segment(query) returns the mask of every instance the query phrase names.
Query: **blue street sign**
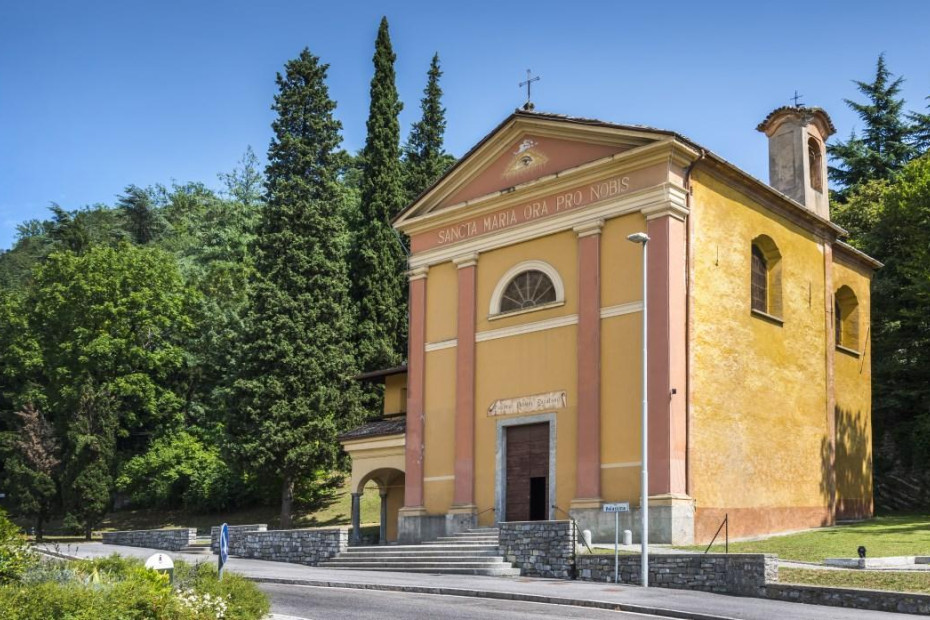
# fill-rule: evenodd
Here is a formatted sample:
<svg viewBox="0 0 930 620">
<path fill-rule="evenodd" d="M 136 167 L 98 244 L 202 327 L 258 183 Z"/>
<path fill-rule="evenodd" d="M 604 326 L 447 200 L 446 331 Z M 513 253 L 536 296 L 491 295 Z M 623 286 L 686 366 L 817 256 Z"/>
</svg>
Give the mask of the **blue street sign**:
<svg viewBox="0 0 930 620">
<path fill-rule="evenodd" d="M 219 577 L 222 578 L 224 566 L 228 560 L 229 548 L 229 531 L 227 523 L 223 523 L 220 529 L 219 546 Z"/>
</svg>

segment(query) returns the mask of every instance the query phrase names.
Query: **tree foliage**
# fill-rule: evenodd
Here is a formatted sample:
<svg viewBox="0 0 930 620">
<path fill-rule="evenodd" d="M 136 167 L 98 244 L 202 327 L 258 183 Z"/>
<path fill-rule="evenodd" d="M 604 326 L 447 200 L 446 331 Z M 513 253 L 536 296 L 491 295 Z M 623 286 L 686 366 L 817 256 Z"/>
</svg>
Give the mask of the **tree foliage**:
<svg viewBox="0 0 930 620">
<path fill-rule="evenodd" d="M 215 511 L 227 508 L 234 496 L 234 487 L 237 483 L 234 472 L 220 455 L 219 446 L 206 444 L 188 432 L 180 431 L 156 438 L 145 453 L 134 456 L 123 465 L 116 481 L 117 489 L 128 493 L 134 505 L 140 507 L 183 507 L 192 511 Z"/>
<path fill-rule="evenodd" d="M 37 539 L 42 540 L 45 524 L 54 511 L 57 492 L 56 481 L 58 477 L 60 462 L 60 443 L 50 422 L 33 404 L 26 404 L 16 415 L 19 424 L 14 424 L 0 451 L 4 459 L 4 487 L 8 492 L 19 514 L 34 520 Z"/>
<path fill-rule="evenodd" d="M 875 275 L 872 298 L 873 338 L 874 427 L 877 438 L 889 431 L 893 434 L 905 460 L 912 464 L 925 463 L 930 459 L 930 321 L 926 310 L 930 307 L 930 156 L 925 155 L 906 165 L 893 184 L 873 193 L 878 202 L 876 223 L 860 238 L 863 248 L 885 264 Z"/>
<path fill-rule="evenodd" d="M 263 209 L 255 245 L 255 273 L 252 285 L 242 368 L 235 386 L 237 412 L 230 428 L 241 455 L 254 467 L 278 477 L 282 483 L 281 526 L 290 526 L 295 483 L 299 478 L 336 465 L 338 453 L 337 433 L 352 422 L 354 362 L 350 342 L 352 323 L 347 256 L 348 232 L 339 202 L 344 197 L 339 185 L 341 125 L 334 117 L 335 103 L 330 99 L 325 81 L 328 67 L 306 49 L 277 76 L 278 93 L 273 106 L 276 114 L 266 170 L 267 206 Z"/>
<path fill-rule="evenodd" d="M 905 101 L 899 97 L 903 77 L 894 77 L 885 62 L 883 53 L 877 59 L 875 78 L 872 82 L 855 81 L 858 89 L 866 98 L 866 102 L 861 103 L 846 99 L 846 104 L 860 117 L 864 125 L 861 137 L 854 132 L 846 142 L 837 142 L 829 146 L 829 154 L 838 164 L 829 168 L 830 179 L 842 185 L 836 196 L 843 202 L 850 191 L 871 180 L 889 179 L 916 154 L 911 139 L 912 128 L 907 121 L 903 108 Z"/>
<path fill-rule="evenodd" d="M 362 182 L 360 202 L 353 243 L 352 265 L 353 295 L 358 311 L 356 334 L 359 364 L 365 371 L 397 365 L 406 355 L 406 308 L 405 253 L 391 221 L 404 205 L 405 197 L 400 157 L 400 127 L 398 117 L 402 107 L 396 90 L 394 64 L 396 57 L 392 48 L 386 18 L 382 18 L 377 35 L 373 60 L 375 70 L 370 89 L 370 108 L 367 123 L 367 138 L 362 157 Z"/>
<path fill-rule="evenodd" d="M 441 104 L 442 91 L 439 85 L 441 74 L 438 52 L 433 56 L 428 73 L 428 79 L 421 102 L 421 118 L 413 125 L 403 153 L 406 202 L 410 203 L 434 183 L 454 162 L 454 158 L 444 150 L 443 139 L 446 126 L 445 109 Z"/>
</svg>

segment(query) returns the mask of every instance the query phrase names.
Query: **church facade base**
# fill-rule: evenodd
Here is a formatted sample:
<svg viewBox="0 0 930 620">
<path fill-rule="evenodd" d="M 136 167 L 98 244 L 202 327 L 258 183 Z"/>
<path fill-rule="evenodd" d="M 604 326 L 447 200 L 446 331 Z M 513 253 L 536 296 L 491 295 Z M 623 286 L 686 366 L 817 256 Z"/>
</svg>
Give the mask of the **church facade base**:
<svg viewBox="0 0 930 620">
<path fill-rule="evenodd" d="M 649 544 L 689 545 L 694 543 L 694 500 L 687 495 L 679 494 L 665 494 L 649 497 Z M 580 531 L 591 530 L 592 541 L 599 543 L 614 542 L 616 517 L 614 513 L 604 513 L 601 507 L 572 507 L 569 512 L 576 521 Z M 642 510 L 632 506 L 629 512 L 618 513 L 621 538 L 623 530 L 632 530 L 634 544 L 640 541 Z"/>
<path fill-rule="evenodd" d="M 446 535 L 447 527 L 447 515 L 433 515 L 427 514 L 425 508 L 405 508 L 399 509 L 398 518 L 398 543 L 403 544 L 409 544 L 430 541 Z"/>
</svg>

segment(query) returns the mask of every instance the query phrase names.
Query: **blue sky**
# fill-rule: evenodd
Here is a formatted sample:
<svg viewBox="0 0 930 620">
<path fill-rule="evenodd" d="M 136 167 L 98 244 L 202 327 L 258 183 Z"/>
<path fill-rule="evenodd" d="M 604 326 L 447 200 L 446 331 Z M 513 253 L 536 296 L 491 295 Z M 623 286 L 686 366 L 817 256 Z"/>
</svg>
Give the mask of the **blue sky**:
<svg viewBox="0 0 930 620">
<path fill-rule="evenodd" d="M 404 135 L 417 117 L 429 61 L 434 51 L 441 53 L 447 122 L 446 149 L 459 156 L 524 101 L 518 85 L 528 67 L 543 78 L 533 89 L 538 110 L 677 130 L 761 178 L 767 178 L 767 143 L 753 128 L 772 108 L 786 104 L 797 89 L 807 104 L 826 108 L 844 139 L 858 122 L 842 100 L 860 98 L 851 79 L 871 79 L 877 54 L 884 51 L 891 70 L 907 79 L 903 93 L 911 109 L 925 109 L 930 91 L 930 2 L 692 2 L 497 2 L 239 1 L 8 2 L 0 6 L 0 248 L 11 247 L 19 221 L 45 216 L 50 201 L 71 209 L 98 202 L 111 203 L 126 185 L 201 181 L 218 188 L 217 173 L 230 170 L 249 144 L 262 159 L 269 143 L 275 73 L 305 46 L 331 65 L 328 83 L 343 125 L 344 146 L 353 151 L 363 146 L 374 38 L 380 17 L 387 14 L 397 58 L 398 88 L 405 107 L 401 117 Z"/>
</svg>

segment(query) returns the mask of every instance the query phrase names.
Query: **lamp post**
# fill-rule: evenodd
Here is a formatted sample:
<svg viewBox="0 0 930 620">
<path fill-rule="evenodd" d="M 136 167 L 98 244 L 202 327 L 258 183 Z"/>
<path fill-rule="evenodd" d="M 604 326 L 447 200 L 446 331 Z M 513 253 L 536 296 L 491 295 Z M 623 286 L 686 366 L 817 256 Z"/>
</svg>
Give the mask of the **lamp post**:
<svg viewBox="0 0 930 620">
<path fill-rule="evenodd" d="M 648 587 L 648 447 L 647 366 L 647 265 L 647 244 L 650 238 L 646 233 L 633 233 L 626 238 L 631 242 L 642 244 L 642 345 L 642 427 L 641 438 L 642 442 L 641 499 L 641 583 L 642 587 Z"/>
</svg>

